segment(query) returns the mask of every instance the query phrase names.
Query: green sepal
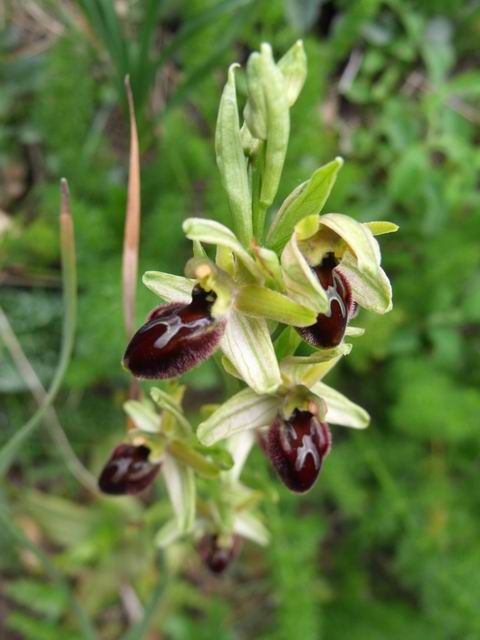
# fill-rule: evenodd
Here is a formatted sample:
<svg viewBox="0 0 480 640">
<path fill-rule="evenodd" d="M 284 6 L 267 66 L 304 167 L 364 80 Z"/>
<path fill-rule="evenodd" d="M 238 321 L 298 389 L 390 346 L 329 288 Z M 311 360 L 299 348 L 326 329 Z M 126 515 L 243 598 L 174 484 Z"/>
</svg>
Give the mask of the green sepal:
<svg viewBox="0 0 480 640">
<path fill-rule="evenodd" d="M 292 234 L 297 223 L 305 217 L 314 214 L 319 214 L 328 198 L 335 183 L 337 175 L 343 164 L 343 158 L 339 157 L 316 170 L 309 180 L 298 186 L 284 201 L 274 218 L 267 237 L 268 245 L 278 250 L 282 249 Z"/>
<path fill-rule="evenodd" d="M 265 162 L 260 193 L 260 202 L 263 208 L 268 208 L 272 203 L 277 191 L 284 163 L 288 142 L 290 124 L 289 109 L 283 75 L 275 63 L 270 45 L 264 43 L 261 47 L 261 52 L 252 54 L 247 64 L 248 101 L 244 113 L 248 127 L 254 136 L 266 141 L 265 154 Z"/>
<path fill-rule="evenodd" d="M 147 288 L 167 302 L 182 302 L 189 303 L 193 299 L 191 294 L 195 283 L 193 279 L 183 277 L 155 271 L 148 271 L 143 274 L 142 281 Z"/>
<path fill-rule="evenodd" d="M 123 407 L 128 416 L 131 418 L 137 428 L 141 431 L 149 433 L 159 433 L 161 430 L 161 417 L 155 410 L 153 403 L 146 399 L 140 401 L 130 400 L 124 403 Z"/>
<path fill-rule="evenodd" d="M 312 391 L 326 402 L 327 407 L 326 422 L 359 429 L 366 428 L 369 424 L 370 420 L 370 416 L 363 408 L 349 400 L 348 398 L 336 390 L 328 386 L 321 382 L 319 382 L 312 387 Z"/>
<path fill-rule="evenodd" d="M 267 324 L 264 319 L 248 317 L 232 308 L 230 313 L 220 345 L 224 355 L 228 358 L 244 380 L 257 393 L 273 394 L 281 383 L 281 376 Z"/>
<path fill-rule="evenodd" d="M 298 40 L 285 54 L 278 62 L 277 65 L 283 76 L 287 100 L 289 108 L 295 103 L 303 87 L 307 74 L 307 60 L 302 40 Z"/>
<path fill-rule="evenodd" d="M 297 234 L 295 231 L 290 240 L 283 250 L 281 257 L 281 261 L 283 280 L 286 292 L 288 296 L 298 303 L 310 308 L 318 313 L 326 313 L 329 308 L 329 301 L 326 293 L 302 252 L 297 241 Z"/>
<path fill-rule="evenodd" d="M 201 218 L 189 218 L 183 222 L 183 229 L 186 236 L 190 239 L 228 248 L 230 249 L 251 273 L 256 278 L 263 280 L 263 274 L 253 258 L 249 254 L 232 231 L 225 226 L 218 222 Z"/>
<path fill-rule="evenodd" d="M 266 395 L 260 395 L 247 388 L 230 398 L 206 420 L 199 425 L 197 431 L 197 437 L 204 445 L 208 446 L 243 431 L 269 425 L 273 420 L 277 412 L 279 404 L 278 398 Z"/>
<path fill-rule="evenodd" d="M 172 455 L 166 455 L 161 468 L 172 507 L 174 511 L 178 530 L 180 534 L 189 532 L 193 526 L 195 518 L 196 488 L 194 475 L 192 469 L 183 464 L 178 462 Z"/>
</svg>

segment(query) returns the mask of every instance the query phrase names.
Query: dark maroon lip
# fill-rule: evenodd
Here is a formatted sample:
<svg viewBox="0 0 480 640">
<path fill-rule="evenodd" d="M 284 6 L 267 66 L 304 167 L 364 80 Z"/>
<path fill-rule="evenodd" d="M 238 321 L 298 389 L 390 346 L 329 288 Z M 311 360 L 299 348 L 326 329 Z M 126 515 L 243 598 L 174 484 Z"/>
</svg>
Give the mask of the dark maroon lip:
<svg viewBox="0 0 480 640">
<path fill-rule="evenodd" d="M 219 538 L 218 534 L 212 533 L 208 533 L 201 538 L 197 545 L 197 551 L 210 571 L 216 574 L 220 574 L 224 572 L 235 558 L 237 557 L 240 551 L 241 541 L 238 535 L 233 535 L 232 541 L 230 546 L 224 547 L 219 544 Z"/>
<path fill-rule="evenodd" d="M 343 339 L 348 321 L 353 310 L 351 288 L 345 275 L 337 268 L 338 262 L 332 254 L 327 254 L 320 264 L 312 269 L 326 293 L 329 301 L 329 312 L 325 314 L 318 314 L 316 322 L 308 327 L 297 328 L 298 333 L 308 342 L 319 348 L 331 348 L 339 345 Z"/>
<path fill-rule="evenodd" d="M 211 311 L 215 298 L 214 294 L 206 292 L 197 286 L 192 293 L 192 301 L 188 303 L 171 303 L 159 306 L 152 311 L 147 321 L 135 334 L 127 347 L 122 363 L 136 378 L 155 379 L 164 379 L 179 376 L 209 357 L 216 349 L 224 332 L 225 322 L 212 318 Z"/>
<path fill-rule="evenodd" d="M 320 422 L 317 417 L 308 411 L 301 411 L 296 409 L 288 420 L 278 416 L 269 429 L 267 450 L 268 456 L 281 479 L 291 491 L 303 493 L 311 489 L 317 480 L 324 460 L 330 451 L 331 443 L 331 437 L 327 423 Z"/>
<path fill-rule="evenodd" d="M 143 445 L 138 446 L 122 443 L 115 448 L 100 475 L 98 484 L 101 491 L 110 495 L 135 495 L 146 489 L 154 480 L 160 469 L 160 463 L 149 461 L 150 449 Z"/>
</svg>

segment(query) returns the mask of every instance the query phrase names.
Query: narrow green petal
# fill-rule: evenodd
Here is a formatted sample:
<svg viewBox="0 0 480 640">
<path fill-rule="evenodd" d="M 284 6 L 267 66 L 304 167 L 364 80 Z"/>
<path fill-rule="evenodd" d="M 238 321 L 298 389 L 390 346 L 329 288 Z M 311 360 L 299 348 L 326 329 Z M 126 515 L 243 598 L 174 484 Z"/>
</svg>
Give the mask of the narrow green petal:
<svg viewBox="0 0 480 640">
<path fill-rule="evenodd" d="M 154 293 L 167 302 L 181 302 L 190 303 L 192 298 L 191 293 L 195 283 L 193 279 L 183 277 L 155 271 L 148 271 L 143 274 L 142 280 L 143 284 Z"/>
<path fill-rule="evenodd" d="M 179 533 L 186 533 L 191 530 L 194 522 L 195 516 L 196 489 L 194 475 L 192 469 L 182 464 L 177 462 L 173 456 L 167 454 L 162 464 L 162 471 L 170 501 L 175 514 L 178 529 Z"/>
<path fill-rule="evenodd" d="M 386 221 L 372 221 L 370 222 L 364 223 L 370 230 L 375 236 L 380 235 L 396 232 L 399 228 L 397 224 Z"/>
<path fill-rule="evenodd" d="M 266 318 L 278 322 L 299 327 L 311 326 L 315 321 L 317 316 L 316 312 L 302 305 L 296 303 L 286 296 L 270 289 L 256 285 L 247 285 L 239 289 L 237 294 L 235 303 L 237 310 L 251 316 L 261 318 Z"/>
<path fill-rule="evenodd" d="M 272 396 L 256 394 L 252 389 L 246 388 L 229 399 L 222 405 L 206 420 L 200 424 L 197 430 L 197 438 L 204 444 L 209 446 L 219 441 L 244 431 L 269 425 L 274 419 L 279 407 L 279 400 Z"/>
<path fill-rule="evenodd" d="M 312 391 L 320 397 L 326 402 L 328 408 L 325 420 L 329 423 L 360 429 L 366 428 L 370 421 L 370 416 L 363 408 L 349 400 L 348 398 L 336 390 L 328 386 L 321 382 L 319 382 L 312 387 Z"/>
<path fill-rule="evenodd" d="M 293 232 L 296 224 L 305 217 L 314 214 L 319 214 L 328 198 L 335 183 L 337 175 L 343 164 L 343 158 L 338 158 L 316 170 L 308 180 L 297 187 L 284 201 L 274 218 L 268 236 L 268 245 L 280 250 L 286 243 Z"/>
<path fill-rule="evenodd" d="M 257 393 L 274 393 L 281 383 L 281 377 L 271 338 L 265 320 L 248 317 L 232 309 L 226 324 L 225 332 L 220 344 L 222 351 L 249 386 Z"/>
</svg>

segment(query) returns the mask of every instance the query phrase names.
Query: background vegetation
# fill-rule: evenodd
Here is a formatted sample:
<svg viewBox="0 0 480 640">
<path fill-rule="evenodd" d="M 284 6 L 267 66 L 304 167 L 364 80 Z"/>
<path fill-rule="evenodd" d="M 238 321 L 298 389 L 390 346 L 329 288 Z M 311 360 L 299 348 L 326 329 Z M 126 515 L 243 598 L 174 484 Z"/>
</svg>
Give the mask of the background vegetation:
<svg viewBox="0 0 480 640">
<path fill-rule="evenodd" d="M 138 620 L 152 593 L 159 595 L 148 637 L 175 640 L 292 640 L 475 639 L 480 637 L 480 520 L 479 447 L 480 235 L 480 76 L 479 65 L 480 7 L 478 2 L 383 0 L 278 0 L 100 1 L 7 0 L 0 10 L 0 303 L 38 377 L 48 387 L 58 355 L 62 313 L 58 240 L 58 179 L 69 177 L 76 228 L 80 295 L 75 355 L 55 409 L 74 450 L 94 476 L 125 429 L 122 407 L 130 380 L 118 364 L 125 344 L 121 311 L 120 266 L 128 164 L 128 125 L 122 88 L 123 75 L 130 73 L 139 115 L 142 156 L 142 207 L 141 268 L 180 272 L 191 248 L 181 233 L 181 220 L 195 214 L 228 221 L 226 201 L 215 165 L 213 137 L 217 108 L 227 66 L 268 39 L 279 57 L 298 37 L 303 36 L 310 66 L 306 86 L 292 113 L 292 136 L 279 201 L 318 166 L 341 154 L 346 160 L 327 208 L 365 220 L 390 218 L 402 231 L 383 240 L 384 264 L 394 286 L 395 309 L 385 317 L 362 314 L 356 322 L 368 332 L 330 380 L 374 416 L 368 432 L 334 429 L 334 449 L 313 492 L 303 497 L 287 494 L 257 451 L 249 469 L 278 492 L 280 499 L 267 510 L 273 542 L 266 552 L 246 543 L 239 560 L 224 578 L 212 578 L 188 544 L 161 557 L 154 544 L 155 533 L 169 508 L 160 482 L 146 500 L 101 500 L 90 493 L 68 472 L 62 450 L 42 427 L 24 448 L 1 487 L 0 638 L 43 640 L 90 637 L 76 622 L 73 593 L 102 639 L 116 639 Z M 0 339 L 0 443 L 4 443 L 35 410 L 35 403 Z M 212 361 L 188 374 L 190 410 L 206 399 L 222 399 L 222 384 Z M 138 302 L 138 323 L 156 302 L 152 295 L 141 289 Z"/>
</svg>

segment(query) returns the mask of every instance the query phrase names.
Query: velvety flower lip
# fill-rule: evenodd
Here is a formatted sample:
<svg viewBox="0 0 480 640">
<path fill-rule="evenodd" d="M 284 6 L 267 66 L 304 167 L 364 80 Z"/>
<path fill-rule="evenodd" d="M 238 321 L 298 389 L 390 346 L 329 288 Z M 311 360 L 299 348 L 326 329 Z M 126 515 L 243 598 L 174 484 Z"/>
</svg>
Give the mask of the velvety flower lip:
<svg viewBox="0 0 480 640">
<path fill-rule="evenodd" d="M 331 445 L 331 437 L 328 426 L 309 411 L 302 411 L 295 409 L 292 415 L 287 419 L 278 416 L 270 427 L 268 435 L 268 456 L 283 482 L 292 491 L 302 493 L 310 490 L 317 480 L 324 458 L 328 455 Z"/>
<path fill-rule="evenodd" d="M 218 534 L 212 533 L 206 533 L 200 540 L 197 545 L 197 550 L 208 568 L 215 574 L 222 574 L 230 564 L 239 554 L 241 544 L 239 535 L 233 535 L 230 543 L 226 546 L 220 544 L 220 538 Z"/>
<path fill-rule="evenodd" d="M 197 286 L 193 289 L 191 303 L 175 302 L 160 305 L 152 311 L 146 323 L 135 333 L 127 347 L 122 363 L 136 378 L 153 379 L 164 379 L 179 376 L 209 357 L 216 349 L 224 333 L 225 321 L 211 317 L 211 310 L 216 295 Z"/>
<path fill-rule="evenodd" d="M 101 491 L 110 495 L 136 495 L 148 487 L 154 480 L 160 469 L 160 463 L 149 461 L 150 449 L 143 445 L 138 446 L 122 443 L 115 448 L 110 458 L 100 474 L 98 484 Z"/>
<path fill-rule="evenodd" d="M 328 312 L 318 314 L 315 322 L 312 326 L 296 328 L 298 332 L 307 342 L 319 348 L 330 348 L 339 345 L 343 339 L 348 321 L 353 311 L 353 304 L 351 289 L 347 279 L 341 272 L 336 269 L 338 262 L 333 253 L 328 253 L 323 259 L 321 263 L 312 269 L 327 295 L 329 307 Z"/>
</svg>

